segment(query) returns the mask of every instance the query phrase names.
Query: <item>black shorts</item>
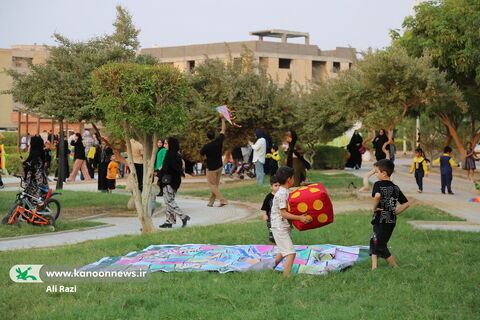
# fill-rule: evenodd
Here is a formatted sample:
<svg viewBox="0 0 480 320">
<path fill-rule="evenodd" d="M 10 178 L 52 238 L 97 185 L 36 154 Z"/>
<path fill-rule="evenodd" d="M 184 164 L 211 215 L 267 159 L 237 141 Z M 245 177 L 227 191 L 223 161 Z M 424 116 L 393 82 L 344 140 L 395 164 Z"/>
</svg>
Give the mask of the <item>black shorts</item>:
<svg viewBox="0 0 480 320">
<path fill-rule="evenodd" d="M 374 224 L 373 228 L 373 232 L 372 236 L 370 240 L 370 247 L 369 254 L 371 255 L 373 254 L 385 259 L 390 258 L 391 254 L 387 246 L 389 240 L 392 234 L 396 224 Z"/>
<path fill-rule="evenodd" d="M 116 179 L 106 179 L 106 183 L 108 191 L 109 190 L 114 190 L 116 185 Z"/>
</svg>

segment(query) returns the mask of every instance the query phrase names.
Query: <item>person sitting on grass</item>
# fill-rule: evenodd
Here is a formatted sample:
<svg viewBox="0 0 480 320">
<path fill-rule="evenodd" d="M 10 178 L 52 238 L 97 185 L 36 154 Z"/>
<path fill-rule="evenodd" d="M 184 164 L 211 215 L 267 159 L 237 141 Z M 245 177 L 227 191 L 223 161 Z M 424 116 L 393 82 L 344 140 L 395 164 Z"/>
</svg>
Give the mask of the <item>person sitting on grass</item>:
<svg viewBox="0 0 480 320">
<path fill-rule="evenodd" d="M 275 242 L 277 246 L 278 250 L 275 260 L 275 267 L 285 258 L 283 276 L 290 276 L 296 253 L 291 237 L 292 227 L 290 223 L 291 220 L 297 220 L 306 224 L 312 221 L 305 215 L 293 215 L 287 211 L 287 206 L 289 195 L 289 190 L 294 184 L 294 168 L 284 166 L 279 168 L 276 174 L 280 186 L 274 197 L 271 212 L 271 228 Z"/>
<path fill-rule="evenodd" d="M 263 220 L 266 221 L 267 226 L 269 234 L 269 241 L 275 244 L 275 242 L 271 229 L 271 211 L 273 199 L 275 194 L 278 190 L 280 186 L 278 182 L 278 180 L 275 175 L 272 175 L 270 179 L 270 186 L 271 192 L 268 193 L 265 198 L 262 205 L 261 210 L 264 211 Z"/>
<path fill-rule="evenodd" d="M 106 176 L 107 184 L 107 189 L 110 194 L 116 187 L 116 180 L 118 172 L 118 168 L 119 168 L 118 164 L 116 161 L 116 157 L 113 153 L 110 157 L 110 161 L 107 168 L 107 178 Z"/>
<path fill-rule="evenodd" d="M 387 159 L 382 159 L 374 164 L 375 168 L 375 174 L 379 181 L 375 182 L 372 193 L 374 199 L 373 214 L 371 222 L 373 226 L 373 233 L 370 242 L 370 248 L 369 252 L 372 257 L 372 270 L 376 269 L 378 265 L 378 257 L 384 258 L 392 267 L 399 267 L 389 250 L 387 245 L 395 227 L 396 223 L 396 216 L 400 214 L 409 207 L 408 201 L 398 186 L 391 181 L 391 176 L 394 171 L 394 163 Z M 397 202 L 401 204 L 397 209 Z"/>
</svg>

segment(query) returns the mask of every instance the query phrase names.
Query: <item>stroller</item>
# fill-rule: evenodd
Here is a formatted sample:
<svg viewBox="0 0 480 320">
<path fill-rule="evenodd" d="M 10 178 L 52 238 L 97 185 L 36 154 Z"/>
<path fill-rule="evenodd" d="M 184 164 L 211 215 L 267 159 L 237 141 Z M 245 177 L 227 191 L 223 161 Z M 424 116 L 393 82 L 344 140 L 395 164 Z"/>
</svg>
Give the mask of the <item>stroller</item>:
<svg viewBox="0 0 480 320">
<path fill-rule="evenodd" d="M 254 165 L 253 163 L 239 163 L 235 170 L 232 170 L 232 174 L 231 172 L 230 176 L 237 176 L 241 179 L 244 179 L 246 174 L 249 178 L 255 178 Z"/>
</svg>

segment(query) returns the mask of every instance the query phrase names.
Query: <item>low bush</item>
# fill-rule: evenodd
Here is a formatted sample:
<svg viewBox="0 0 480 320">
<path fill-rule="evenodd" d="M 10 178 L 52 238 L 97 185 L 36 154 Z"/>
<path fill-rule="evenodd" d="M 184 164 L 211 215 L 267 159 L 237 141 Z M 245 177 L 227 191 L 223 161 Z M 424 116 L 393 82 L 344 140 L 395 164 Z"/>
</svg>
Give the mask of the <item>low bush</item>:
<svg viewBox="0 0 480 320">
<path fill-rule="evenodd" d="M 0 133 L 3 137 L 3 139 L 0 139 L 0 144 L 4 144 L 6 146 L 15 146 L 16 148 L 17 143 L 18 135 L 17 137 L 17 132 L 0 132 Z"/>
<path fill-rule="evenodd" d="M 316 146 L 315 149 L 315 154 L 313 166 L 313 169 L 343 169 L 345 165 L 346 161 L 347 152 L 345 148 L 336 147 L 330 146 Z"/>
</svg>

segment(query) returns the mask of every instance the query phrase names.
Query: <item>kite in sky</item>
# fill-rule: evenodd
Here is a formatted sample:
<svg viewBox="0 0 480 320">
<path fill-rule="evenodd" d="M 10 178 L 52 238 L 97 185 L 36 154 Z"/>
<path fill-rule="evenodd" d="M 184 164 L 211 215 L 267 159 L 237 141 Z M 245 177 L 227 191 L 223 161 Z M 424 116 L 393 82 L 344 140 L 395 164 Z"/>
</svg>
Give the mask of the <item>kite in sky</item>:
<svg viewBox="0 0 480 320">
<path fill-rule="evenodd" d="M 242 126 L 237 124 L 234 122 L 232 121 L 236 118 L 233 114 L 237 111 L 233 111 L 229 109 L 227 105 L 223 105 L 223 106 L 216 107 L 216 110 L 225 117 L 226 120 L 232 125 L 238 127 L 242 127 Z"/>
</svg>

